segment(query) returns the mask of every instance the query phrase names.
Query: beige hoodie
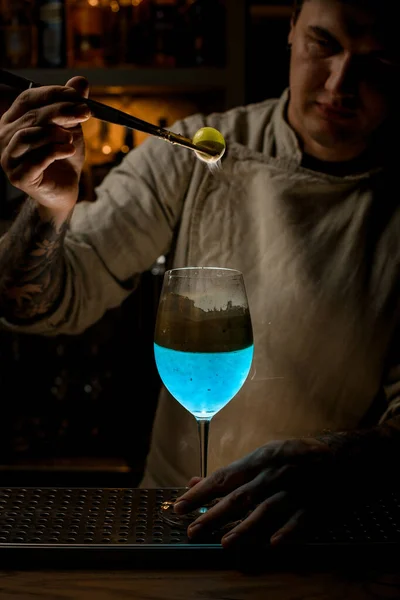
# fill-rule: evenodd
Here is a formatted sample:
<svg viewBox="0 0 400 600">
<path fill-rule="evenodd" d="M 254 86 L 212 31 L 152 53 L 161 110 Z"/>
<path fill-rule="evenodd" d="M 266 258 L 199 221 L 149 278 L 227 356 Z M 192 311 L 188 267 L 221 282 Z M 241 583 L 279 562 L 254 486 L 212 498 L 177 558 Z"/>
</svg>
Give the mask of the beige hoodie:
<svg viewBox="0 0 400 600">
<path fill-rule="evenodd" d="M 280 98 L 214 115 L 195 115 L 175 125 L 174 131 L 190 136 L 204 124 L 218 128 L 227 140 L 227 153 L 220 169 L 213 172 L 185 149 L 172 147 L 159 140 L 148 139 L 111 172 L 97 190 L 96 203 L 81 203 L 76 207 L 66 241 L 68 276 L 64 299 L 51 317 L 21 330 L 49 335 L 57 333 L 78 333 L 100 318 L 104 311 L 119 304 L 134 288 L 138 276 L 162 254 L 172 253 L 172 266 L 225 266 L 243 271 L 255 335 L 255 350 L 252 370 L 240 393 L 210 421 L 209 472 L 240 457 L 271 440 L 317 433 L 325 429 L 340 430 L 358 427 L 390 376 L 391 384 L 385 402 L 393 411 L 398 407 L 395 351 L 389 350 L 395 339 L 399 300 L 400 212 L 390 172 L 382 169 L 340 178 L 301 168 L 302 153 L 284 115 L 288 97 L 287 90 Z M 190 477 L 199 473 L 199 448 L 195 419 L 163 389 L 156 416 L 143 486 L 184 486 Z"/>
</svg>

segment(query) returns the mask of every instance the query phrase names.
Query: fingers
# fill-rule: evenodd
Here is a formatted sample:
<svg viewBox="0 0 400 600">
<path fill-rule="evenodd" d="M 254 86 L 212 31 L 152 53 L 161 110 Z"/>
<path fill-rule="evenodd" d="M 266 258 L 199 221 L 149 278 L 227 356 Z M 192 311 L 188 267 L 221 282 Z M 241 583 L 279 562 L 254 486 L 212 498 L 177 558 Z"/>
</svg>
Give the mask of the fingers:
<svg viewBox="0 0 400 600">
<path fill-rule="evenodd" d="M 261 502 L 279 492 L 286 494 L 287 491 L 283 485 L 286 478 L 286 467 L 276 470 L 268 470 L 260 474 L 250 482 L 234 490 L 229 494 L 222 498 L 212 506 L 208 505 L 208 510 L 192 523 L 188 532 L 190 536 L 201 531 L 199 530 L 216 531 L 228 523 L 239 519 L 243 519 L 248 513 L 256 508 Z"/>
<path fill-rule="evenodd" d="M 77 76 L 72 78 L 66 83 L 66 87 L 70 87 L 74 89 L 78 94 L 80 96 L 87 98 L 89 97 L 89 84 L 88 80 L 84 77 L 80 76 Z"/>
<path fill-rule="evenodd" d="M 39 149 L 29 158 L 29 162 L 18 163 L 18 164 L 6 172 L 11 184 L 20 189 L 28 192 L 32 186 L 39 186 L 43 178 L 44 172 L 53 162 L 73 156 L 75 152 L 75 147 L 71 144 L 50 144 Z"/>
<path fill-rule="evenodd" d="M 264 492 L 265 499 L 256 503 L 256 498 L 262 495 L 262 487 L 259 481 L 255 480 L 250 484 L 236 490 L 218 502 L 191 524 L 188 529 L 188 537 L 205 537 L 211 533 L 223 529 L 223 525 L 231 527 L 233 521 L 234 527 L 222 538 L 221 542 L 224 547 L 251 539 L 254 542 L 266 542 L 269 538 L 272 545 L 280 543 L 291 535 L 304 523 L 305 508 L 298 509 L 300 499 L 286 490 L 281 490 L 270 495 Z"/>
<path fill-rule="evenodd" d="M 33 127 L 43 125 L 53 124 L 65 127 L 72 127 L 87 120 L 90 116 L 90 110 L 84 103 L 60 102 L 37 109 L 33 109 L 27 112 L 16 120 L 13 124 L 14 129 L 25 127 Z"/>
<path fill-rule="evenodd" d="M 0 138 L 0 146 L 2 150 L 1 159 L 2 168 L 11 180 L 12 173 L 21 161 L 27 161 L 26 167 L 29 168 L 31 162 L 36 165 L 42 164 L 43 160 L 43 148 L 47 147 L 49 151 L 48 158 L 55 160 L 60 157 L 60 151 L 59 144 L 72 145 L 74 139 L 72 131 L 66 131 L 66 129 L 73 129 L 88 118 L 88 108 L 68 103 L 45 107 L 40 111 L 28 113 L 10 125 L 2 127 Z M 71 156 L 74 152 L 73 146 L 69 148 L 63 148 L 62 157 Z M 40 159 L 35 158 L 35 153 L 39 149 Z"/>
<path fill-rule="evenodd" d="M 266 497 L 271 495 L 278 491 L 287 489 L 290 485 L 290 481 L 293 477 L 293 467 L 286 465 L 279 468 L 266 468 L 256 475 L 251 469 L 241 471 L 233 470 L 233 464 L 230 468 L 218 470 L 208 478 L 190 486 L 190 490 L 177 499 L 174 507 L 176 514 L 184 514 L 202 505 L 210 503 L 214 498 L 219 498 L 218 509 L 213 509 L 204 514 L 204 518 L 208 520 L 223 518 L 227 520 L 238 516 L 242 517 L 246 511 L 253 507 Z"/>
<path fill-rule="evenodd" d="M 18 187 L 26 187 L 28 183 L 37 180 L 40 174 L 40 169 L 44 169 L 56 160 L 69 157 L 75 153 L 75 149 L 73 143 L 73 134 L 69 131 L 55 126 L 45 127 L 36 127 L 28 128 L 17 131 L 11 139 L 2 156 L 1 165 L 4 171 L 12 184 Z"/>
<path fill-rule="evenodd" d="M 285 524 L 285 525 L 276 531 L 270 540 L 271 545 L 276 545 L 280 543 L 285 540 L 293 534 L 293 532 L 297 530 L 303 525 L 306 513 L 304 509 L 297 510 Z"/>
<path fill-rule="evenodd" d="M 229 543 L 233 540 L 251 535 L 257 536 L 259 534 L 270 537 L 274 532 L 270 526 L 280 528 L 279 536 L 275 536 L 275 543 L 286 536 L 297 527 L 302 514 L 298 507 L 309 506 L 313 488 L 311 484 L 329 456 L 319 443 L 307 439 L 270 443 L 258 449 L 246 457 L 193 484 L 187 492 L 177 499 L 174 509 L 178 515 L 185 514 L 201 506 L 208 505 L 217 498 L 218 502 L 194 521 L 188 531 L 190 537 L 218 530 L 229 521 L 243 519 L 234 529 L 231 537 L 224 536 L 224 543 Z"/>
<path fill-rule="evenodd" d="M 288 508 L 289 500 L 289 496 L 287 492 L 281 491 L 260 503 L 247 517 L 222 538 L 221 543 L 223 547 L 227 547 L 242 540 L 252 538 L 261 541 L 267 541 L 268 537 L 268 530 L 272 525 L 271 520 L 276 521 Z"/>
<path fill-rule="evenodd" d="M 284 473 L 286 478 L 282 481 L 283 489 L 298 482 L 294 479 L 296 471 L 294 465 L 301 463 L 318 461 L 319 457 L 325 457 L 324 448 L 321 452 L 322 444 L 313 440 L 296 440 L 292 440 L 271 442 L 257 449 L 248 455 L 226 467 L 216 471 L 211 475 L 195 485 L 177 500 L 174 509 L 177 514 L 184 514 L 201 505 L 207 504 L 214 499 L 226 495 L 255 478 L 260 474 L 270 480 L 272 472 L 281 479 Z"/>
<path fill-rule="evenodd" d="M 28 152 L 49 142 L 55 142 L 68 143 L 70 137 L 61 132 L 65 129 L 73 129 L 88 118 L 88 108 L 68 103 L 69 104 L 55 105 L 44 108 L 40 111 L 29 112 L 14 123 L 0 127 L 0 140 L 1 162 L 3 168 L 8 176 L 7 167 L 12 168 L 13 164 L 9 164 L 11 158 L 21 157 Z M 62 130 L 57 133 L 55 138 L 49 139 L 49 135 L 52 125 L 59 125 Z M 33 147 L 29 147 L 31 143 Z M 40 139 L 42 137 L 42 144 Z"/>
<path fill-rule="evenodd" d="M 189 481 L 188 486 L 190 488 L 191 488 L 198 484 L 203 479 L 200 477 L 194 477 Z"/>
<path fill-rule="evenodd" d="M 72 103 L 77 104 L 81 99 L 81 97 L 74 88 L 70 87 L 56 86 L 42 86 L 44 87 L 33 88 L 25 91 L 18 95 L 18 96 L 11 106 L 2 117 L 2 124 L 10 124 L 28 113 L 35 112 L 40 112 L 44 108 L 49 107 L 54 104 L 65 103 Z"/>
<path fill-rule="evenodd" d="M 227 548 L 237 544 L 251 541 L 254 544 L 263 544 L 269 542 L 271 546 L 275 546 L 287 540 L 304 525 L 306 510 L 302 508 L 294 510 L 292 504 L 289 493 L 283 492 L 279 492 L 259 505 L 249 516 L 238 524 L 228 533 L 222 537 L 221 543 L 224 548 Z M 285 523 L 280 527 L 271 535 L 271 533 L 280 521 Z"/>
<path fill-rule="evenodd" d="M 265 472 L 260 474 L 252 481 L 236 489 L 229 494 L 222 498 L 212 507 L 194 522 L 191 527 L 198 531 L 200 527 L 214 530 L 218 529 L 227 522 L 244 517 L 249 511 L 254 509 L 258 504 L 266 498 L 271 496 L 277 491 L 281 491 L 282 487 L 281 483 L 283 472 L 283 470 Z"/>
<path fill-rule="evenodd" d="M 82 128 L 79 126 L 90 117 L 90 110 L 82 96 L 88 96 L 88 87 L 86 78 L 77 77 L 70 80 L 67 86 L 44 86 L 27 90 L 19 95 L 0 120 L 0 143 L 1 165 L 11 184 L 33 197 L 40 204 L 57 212 L 57 218 L 67 213 L 75 204 L 77 199 L 79 178 L 84 159 L 84 144 Z"/>
<path fill-rule="evenodd" d="M 208 503 L 217 497 L 223 496 L 232 491 L 241 484 L 242 474 L 233 469 L 231 465 L 231 467 L 218 470 L 208 477 L 199 481 L 180 497 L 177 498 L 174 509 L 177 514 L 184 514 L 201 505 Z"/>
<path fill-rule="evenodd" d="M 243 486 L 222 499 L 210 508 L 190 525 L 188 529 L 188 536 L 192 537 L 206 531 L 214 531 L 221 528 L 226 523 L 244 517 L 249 510 L 254 507 L 253 496 L 252 490 L 250 486 Z"/>
<path fill-rule="evenodd" d="M 265 460 L 265 465 L 261 464 L 261 456 L 265 458 L 265 453 L 264 449 L 257 449 L 256 451 L 232 463 L 227 467 L 219 469 L 204 479 L 200 481 L 184 494 L 176 500 L 174 508 L 177 514 L 184 514 L 197 507 L 210 502 L 214 499 L 225 495 L 255 478 L 258 474 L 264 470 L 268 470 L 268 460 Z"/>
<path fill-rule="evenodd" d="M 51 126 L 46 128 L 38 127 L 27 128 L 19 130 L 12 138 L 8 145 L 7 152 L 9 161 L 15 161 L 15 159 L 21 158 L 24 154 L 49 144 L 71 144 L 73 141 L 73 134 L 68 130 L 55 126 Z"/>
</svg>

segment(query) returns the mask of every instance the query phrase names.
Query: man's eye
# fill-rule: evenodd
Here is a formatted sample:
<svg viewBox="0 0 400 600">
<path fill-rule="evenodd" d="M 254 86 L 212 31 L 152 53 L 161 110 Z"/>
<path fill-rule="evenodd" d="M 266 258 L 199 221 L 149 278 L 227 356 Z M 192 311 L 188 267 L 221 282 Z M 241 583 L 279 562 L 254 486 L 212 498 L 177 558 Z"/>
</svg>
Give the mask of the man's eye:
<svg viewBox="0 0 400 600">
<path fill-rule="evenodd" d="M 320 45 L 324 47 L 332 46 L 331 45 L 331 44 L 328 40 L 319 38 L 314 38 L 314 41 Z"/>
<path fill-rule="evenodd" d="M 328 40 L 322 38 L 312 37 L 309 40 L 309 47 L 312 54 L 322 56 L 326 56 L 332 54 L 334 50 L 332 43 Z"/>
</svg>

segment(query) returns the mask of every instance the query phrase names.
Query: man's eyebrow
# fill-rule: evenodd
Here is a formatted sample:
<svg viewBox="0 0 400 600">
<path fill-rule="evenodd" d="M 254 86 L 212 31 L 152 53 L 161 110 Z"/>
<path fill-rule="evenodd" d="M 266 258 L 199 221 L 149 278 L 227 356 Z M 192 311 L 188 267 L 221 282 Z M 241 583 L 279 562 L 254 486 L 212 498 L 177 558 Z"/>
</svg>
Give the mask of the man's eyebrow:
<svg viewBox="0 0 400 600">
<path fill-rule="evenodd" d="M 338 44 L 338 42 L 334 36 L 326 29 L 322 27 L 315 25 L 310 25 L 309 27 L 308 25 L 308 30 L 318 36 L 322 37 L 335 43 Z"/>
<path fill-rule="evenodd" d="M 375 49 L 368 52 L 368 56 L 376 59 L 380 59 L 392 64 L 397 67 L 400 67 L 400 58 L 399 51 L 397 50 L 385 48 L 381 48 L 379 49 Z M 330 31 L 320 26 L 316 25 L 309 25 L 307 28 L 309 32 L 328 41 L 337 46 L 341 46 L 338 41 Z"/>
</svg>

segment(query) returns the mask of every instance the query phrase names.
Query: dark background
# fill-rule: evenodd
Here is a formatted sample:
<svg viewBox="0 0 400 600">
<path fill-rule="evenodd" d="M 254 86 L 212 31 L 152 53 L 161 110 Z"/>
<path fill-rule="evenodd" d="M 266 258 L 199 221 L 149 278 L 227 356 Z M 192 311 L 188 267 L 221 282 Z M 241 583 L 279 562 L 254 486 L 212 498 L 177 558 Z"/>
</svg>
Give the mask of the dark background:
<svg viewBox="0 0 400 600">
<path fill-rule="evenodd" d="M 109 311 L 99 322 L 79 336 L 58 336 L 54 338 L 0 332 L 0 391 L 1 397 L 0 442 L 0 475 L 2 485 L 22 484 L 55 485 L 60 482 L 67 485 L 137 485 L 141 477 L 149 442 L 159 386 L 159 379 L 153 360 L 152 345 L 154 322 L 163 273 L 163 265 L 155 265 L 152 270 L 144 274 L 136 292 L 117 309 Z M 292 2 L 248 2 L 245 43 L 240 49 L 245 65 L 245 103 L 251 103 L 279 95 L 287 84 L 288 55 L 287 50 L 288 12 L 281 11 Z M 0 169 L 0 230 L 6 231 L 22 198 L 16 191 L 6 187 L 4 176 Z"/>
</svg>

